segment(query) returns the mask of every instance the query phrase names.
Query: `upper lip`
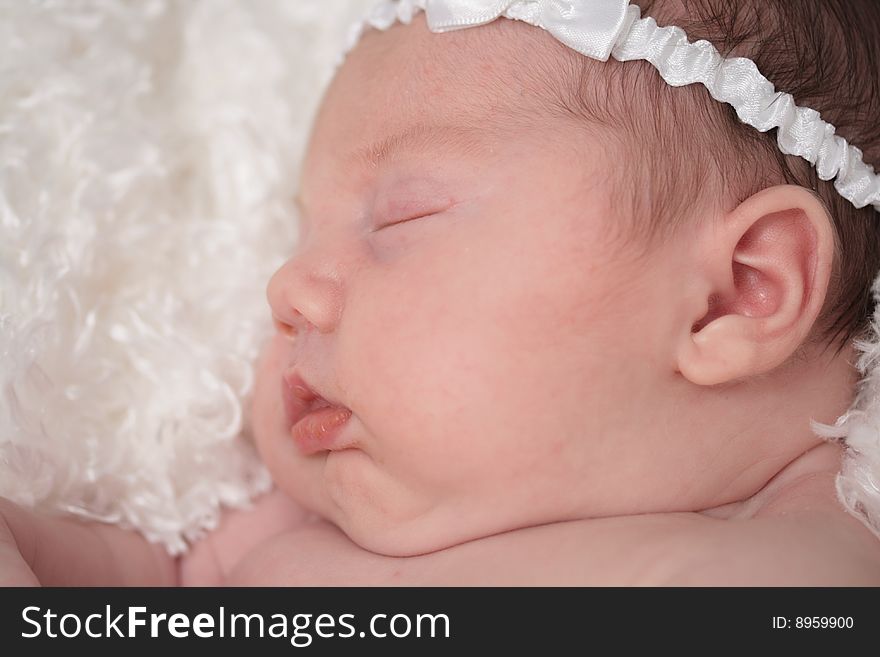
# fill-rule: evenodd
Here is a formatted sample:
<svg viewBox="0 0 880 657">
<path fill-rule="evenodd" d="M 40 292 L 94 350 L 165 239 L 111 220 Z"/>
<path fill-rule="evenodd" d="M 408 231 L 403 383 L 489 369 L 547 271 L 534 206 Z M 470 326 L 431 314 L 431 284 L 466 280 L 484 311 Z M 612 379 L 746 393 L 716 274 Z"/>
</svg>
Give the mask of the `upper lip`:
<svg viewBox="0 0 880 657">
<path fill-rule="evenodd" d="M 288 421 L 288 427 L 291 427 L 309 412 L 317 408 L 332 406 L 344 408 L 342 404 L 331 398 L 319 392 L 309 383 L 305 379 L 297 369 L 293 368 L 285 372 L 282 376 L 282 396 Z"/>
</svg>

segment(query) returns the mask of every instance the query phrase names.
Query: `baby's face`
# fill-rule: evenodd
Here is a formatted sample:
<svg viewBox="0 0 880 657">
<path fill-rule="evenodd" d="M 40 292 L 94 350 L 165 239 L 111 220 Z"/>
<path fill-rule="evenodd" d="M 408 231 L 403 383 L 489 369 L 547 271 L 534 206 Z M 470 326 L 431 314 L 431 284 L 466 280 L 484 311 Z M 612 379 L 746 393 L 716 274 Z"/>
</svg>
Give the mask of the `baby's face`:
<svg viewBox="0 0 880 657">
<path fill-rule="evenodd" d="M 254 404 L 254 428 L 259 448 L 279 487 L 326 516 L 364 547 L 390 555 L 416 554 L 513 528 L 560 520 L 657 509 L 693 489 L 699 456 L 686 436 L 663 430 L 673 412 L 656 393 L 674 379 L 674 363 L 659 347 L 667 311 L 666 269 L 674 266 L 675 255 L 659 252 L 636 264 L 632 253 L 612 242 L 618 214 L 608 190 L 606 167 L 612 155 L 572 122 L 545 112 L 535 83 L 522 82 L 503 53 L 540 42 L 525 25 L 513 24 L 439 35 L 429 33 L 421 16 L 411 25 L 367 34 L 333 81 L 314 127 L 300 182 L 303 229 L 295 252 L 270 281 L 268 293 L 274 316 L 297 327 L 295 340 L 278 331 L 263 352 Z M 302 455 L 286 429 L 280 390 L 282 373 L 295 364 L 317 390 L 352 409 L 344 433 L 355 448 Z"/>
</svg>

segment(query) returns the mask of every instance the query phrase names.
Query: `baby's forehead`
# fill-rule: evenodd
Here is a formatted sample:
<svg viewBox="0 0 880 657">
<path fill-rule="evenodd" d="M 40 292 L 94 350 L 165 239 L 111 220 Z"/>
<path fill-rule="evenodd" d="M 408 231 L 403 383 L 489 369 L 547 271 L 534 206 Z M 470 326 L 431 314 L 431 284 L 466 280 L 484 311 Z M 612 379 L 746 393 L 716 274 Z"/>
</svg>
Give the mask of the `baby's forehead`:
<svg viewBox="0 0 880 657">
<path fill-rule="evenodd" d="M 513 67 L 519 65 L 526 69 L 529 62 L 554 53 L 565 53 L 568 49 L 549 34 L 519 21 L 500 19 L 474 29 L 455 30 L 439 33 L 432 32 L 428 29 L 424 13 L 418 13 L 409 24 L 396 23 L 388 30 L 368 29 L 348 58 L 370 55 L 412 63 L 424 70 L 453 73 L 459 76 L 469 76 L 478 73 L 492 74 L 511 73 L 527 74 L 527 70 L 516 71 Z"/>
<path fill-rule="evenodd" d="M 476 29 L 431 33 L 421 12 L 410 25 L 396 24 L 386 31 L 368 30 L 340 69 L 325 100 L 325 109 L 339 119 L 340 114 L 351 116 L 355 105 L 364 115 L 359 124 L 370 125 L 371 118 L 380 124 L 406 118 L 411 123 L 461 123 L 493 129 L 512 122 L 523 123 L 546 107 L 548 94 L 554 97 L 565 83 L 565 73 L 572 68 L 573 53 L 547 33 L 519 21 L 499 20 Z M 352 128 L 352 136 L 356 136 L 362 128 Z"/>
<path fill-rule="evenodd" d="M 421 13 L 408 25 L 397 23 L 387 30 L 368 30 L 340 67 L 326 94 L 314 125 L 300 175 L 300 197 L 309 197 L 302 204 L 311 206 L 330 189 L 366 193 L 382 170 L 376 163 L 405 140 L 420 167 L 431 166 L 485 171 L 491 169 L 499 174 L 527 166 L 546 166 L 561 158 L 569 166 L 575 161 L 585 177 L 601 170 L 606 177 L 618 168 L 602 165 L 619 159 L 615 143 L 606 139 L 598 127 L 570 109 L 571 98 L 577 95 L 576 88 L 592 75 L 602 76 L 602 61 L 592 69 L 588 59 L 571 50 L 544 31 L 518 21 L 503 19 L 474 29 L 432 34 Z"/>
</svg>

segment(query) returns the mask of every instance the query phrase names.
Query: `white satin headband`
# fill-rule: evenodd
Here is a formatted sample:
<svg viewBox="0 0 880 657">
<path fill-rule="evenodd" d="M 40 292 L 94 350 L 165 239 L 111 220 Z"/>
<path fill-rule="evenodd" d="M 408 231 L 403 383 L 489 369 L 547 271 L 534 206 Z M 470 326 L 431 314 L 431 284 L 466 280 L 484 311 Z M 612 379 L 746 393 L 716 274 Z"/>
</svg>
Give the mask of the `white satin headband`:
<svg viewBox="0 0 880 657">
<path fill-rule="evenodd" d="M 605 62 L 611 56 L 620 61 L 645 59 L 656 67 L 663 79 L 673 87 L 702 82 L 714 99 L 731 104 L 741 121 L 763 132 L 778 127 L 777 144 L 783 153 L 802 157 L 813 164 L 821 180 L 834 179 L 834 188 L 858 209 L 870 205 L 880 212 L 880 178 L 862 158 L 862 151 L 835 134 L 835 127 L 821 119 L 818 111 L 796 106 L 790 93 L 777 92 L 749 58 L 723 58 L 711 43 L 702 39 L 690 44 L 684 31 L 676 26 L 659 27 L 651 17 L 640 18 L 640 8 L 626 0 L 381 0 L 363 20 L 352 26 L 344 52 L 338 64 L 357 43 L 367 26 L 385 31 L 397 21 L 408 24 L 419 10 L 425 10 L 428 27 L 433 32 L 443 32 L 486 24 L 501 17 L 523 21 L 546 30 L 564 44 L 589 57 Z"/>
</svg>

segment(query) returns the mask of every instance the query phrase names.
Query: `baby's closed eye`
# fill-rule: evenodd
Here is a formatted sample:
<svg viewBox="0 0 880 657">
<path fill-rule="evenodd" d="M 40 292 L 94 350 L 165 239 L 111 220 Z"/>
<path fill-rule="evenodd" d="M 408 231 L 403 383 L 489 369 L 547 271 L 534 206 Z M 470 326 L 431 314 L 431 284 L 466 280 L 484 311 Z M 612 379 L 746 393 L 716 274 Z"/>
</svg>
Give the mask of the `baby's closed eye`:
<svg viewBox="0 0 880 657">
<path fill-rule="evenodd" d="M 399 219 L 395 218 L 380 222 L 378 226 L 372 229 L 371 232 L 375 232 L 389 228 L 396 227 L 416 221 L 434 217 L 446 211 L 443 209 L 439 209 L 435 211 L 416 211 Z"/>
<path fill-rule="evenodd" d="M 376 197 L 371 219 L 371 232 L 440 214 L 456 206 L 458 202 L 448 191 L 447 186 L 436 181 L 420 177 L 409 179 L 389 185 L 380 187 Z"/>
</svg>

